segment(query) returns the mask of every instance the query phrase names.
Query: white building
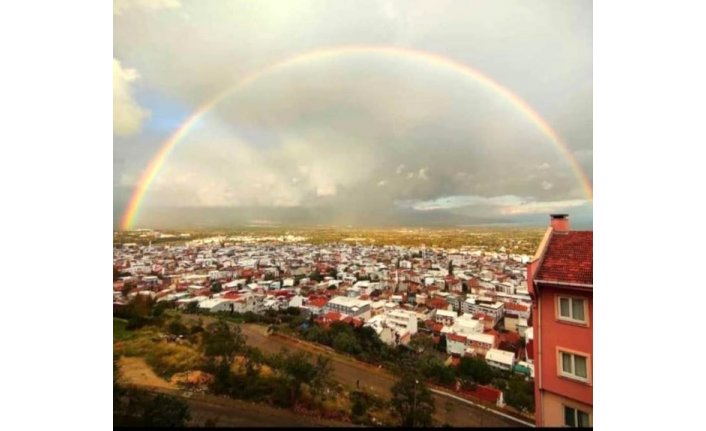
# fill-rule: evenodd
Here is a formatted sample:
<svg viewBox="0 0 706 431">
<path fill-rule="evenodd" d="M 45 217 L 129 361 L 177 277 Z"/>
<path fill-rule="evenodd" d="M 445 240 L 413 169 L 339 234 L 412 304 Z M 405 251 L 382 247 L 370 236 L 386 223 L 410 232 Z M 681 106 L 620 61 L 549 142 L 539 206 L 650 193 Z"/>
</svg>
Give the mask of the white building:
<svg viewBox="0 0 706 431">
<path fill-rule="evenodd" d="M 411 336 L 417 333 L 418 326 L 417 325 L 417 316 L 416 312 L 399 309 L 396 309 L 385 313 L 386 323 L 394 329 L 400 334 L 407 333 Z"/>
<path fill-rule="evenodd" d="M 199 309 L 205 310 L 213 313 L 217 312 L 226 311 L 231 311 L 233 308 L 231 300 L 220 298 L 215 299 L 210 299 L 199 302 Z"/>
<path fill-rule="evenodd" d="M 463 314 L 455 319 L 452 329 L 454 333 L 467 335 L 473 333 L 482 333 L 484 329 L 484 326 L 482 322 L 473 318 L 472 315 L 467 314 Z"/>
<path fill-rule="evenodd" d="M 485 358 L 488 365 L 501 369 L 508 370 L 512 370 L 514 363 L 514 359 L 515 355 L 514 353 L 496 349 L 490 349 L 486 354 Z"/>
<path fill-rule="evenodd" d="M 457 314 L 455 311 L 438 309 L 436 312 L 434 318 L 435 322 L 444 324 L 446 326 L 452 326 L 457 318 Z"/>
<path fill-rule="evenodd" d="M 503 318 L 505 308 L 503 303 L 498 301 L 494 302 L 480 298 L 475 298 L 471 296 L 466 299 L 462 305 L 462 310 L 464 313 L 471 314 L 482 313 L 489 316 L 493 319 L 493 327 Z"/>
<path fill-rule="evenodd" d="M 329 301 L 326 305 L 326 312 L 335 311 L 348 316 L 361 318 L 365 320 L 371 318 L 371 305 L 372 301 L 366 300 L 360 300 L 356 298 L 352 298 L 340 296 L 336 296 Z"/>
</svg>

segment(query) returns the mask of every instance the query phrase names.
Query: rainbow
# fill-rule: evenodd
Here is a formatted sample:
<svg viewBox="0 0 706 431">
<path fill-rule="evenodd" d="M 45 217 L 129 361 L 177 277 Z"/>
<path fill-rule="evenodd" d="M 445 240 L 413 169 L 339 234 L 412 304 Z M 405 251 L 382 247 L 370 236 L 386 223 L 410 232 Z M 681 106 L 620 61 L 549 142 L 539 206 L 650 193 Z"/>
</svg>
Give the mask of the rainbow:
<svg viewBox="0 0 706 431">
<path fill-rule="evenodd" d="M 143 172 L 121 220 L 121 229 L 128 230 L 133 226 L 150 185 L 156 177 L 169 155 L 175 147 L 189 132 L 195 124 L 214 107 L 228 96 L 242 90 L 267 75 L 285 68 L 327 58 L 354 55 L 358 54 L 387 56 L 419 61 L 452 71 L 486 87 L 505 99 L 535 125 L 556 147 L 570 165 L 590 201 L 593 195 L 591 183 L 569 149 L 547 122 L 526 102 L 510 90 L 474 68 L 451 59 L 432 53 L 391 46 L 359 46 L 355 45 L 320 49 L 300 54 L 272 64 L 246 76 L 234 85 L 217 94 L 193 112 L 164 143 Z"/>
</svg>

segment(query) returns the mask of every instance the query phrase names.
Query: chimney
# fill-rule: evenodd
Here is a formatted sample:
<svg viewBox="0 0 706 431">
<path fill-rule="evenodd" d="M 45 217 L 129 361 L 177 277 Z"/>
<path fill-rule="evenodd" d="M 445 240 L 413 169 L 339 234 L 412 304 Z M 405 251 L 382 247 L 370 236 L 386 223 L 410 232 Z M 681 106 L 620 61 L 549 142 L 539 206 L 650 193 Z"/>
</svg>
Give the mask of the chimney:
<svg viewBox="0 0 706 431">
<path fill-rule="evenodd" d="M 555 232 L 566 232 L 570 230 L 569 214 L 551 214 L 550 217 L 551 218 L 550 225 Z"/>
</svg>

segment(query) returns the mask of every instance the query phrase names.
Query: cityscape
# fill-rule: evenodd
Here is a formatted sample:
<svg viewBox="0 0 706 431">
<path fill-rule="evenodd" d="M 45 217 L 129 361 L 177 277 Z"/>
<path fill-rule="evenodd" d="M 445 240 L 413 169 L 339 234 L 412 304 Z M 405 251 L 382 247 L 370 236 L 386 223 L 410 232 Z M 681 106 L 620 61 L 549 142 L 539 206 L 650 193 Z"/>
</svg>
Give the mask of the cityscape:
<svg viewBox="0 0 706 431">
<path fill-rule="evenodd" d="M 394 375 L 409 373 L 429 387 L 425 392 L 430 400 L 424 411 L 407 413 L 421 425 L 481 426 L 485 425 L 526 426 L 569 419 L 577 426 L 590 426 L 591 405 L 592 231 L 571 231 L 568 215 L 551 215 L 551 223 L 533 255 L 508 253 L 504 246 L 494 252 L 471 246 L 454 249 L 362 244 L 356 241 L 312 245 L 306 237 L 287 234 L 276 237 L 264 235 L 214 236 L 190 239 L 190 233 L 170 234 L 145 229 L 116 239 L 140 238 L 141 242 L 115 242 L 113 267 L 114 353 L 123 356 L 116 362 L 130 383 L 175 392 L 187 396 L 227 393 L 236 398 L 253 399 L 279 406 L 296 406 L 300 411 L 317 418 L 373 426 L 407 425 L 404 410 L 393 407 L 395 399 L 377 372 L 392 380 Z M 284 400 L 260 391 L 288 375 L 286 360 L 310 361 L 328 371 L 317 389 L 306 381 L 298 382 L 293 397 Z M 227 361 L 229 377 L 222 376 L 208 347 L 224 336 L 219 330 L 238 340 Z M 207 409 L 192 407 L 194 418 L 233 427 L 233 412 L 216 414 Z M 252 393 L 233 394 L 227 384 L 241 378 L 241 385 L 253 385 Z M 546 376 L 546 387 L 535 393 L 539 373 Z M 546 351 L 559 353 L 540 359 L 540 339 Z M 278 357 L 280 348 L 293 350 L 292 356 Z M 170 242 L 153 245 L 158 238 Z M 543 304 L 545 317 L 538 313 Z"/>
<path fill-rule="evenodd" d="M 113 98 L 112 241 L 113 277 L 113 427 L 220 427 L 225 428 L 298 427 L 593 427 L 593 4 L 588 0 L 386 0 L 377 2 L 246 0 L 113 0 Z"/>
</svg>

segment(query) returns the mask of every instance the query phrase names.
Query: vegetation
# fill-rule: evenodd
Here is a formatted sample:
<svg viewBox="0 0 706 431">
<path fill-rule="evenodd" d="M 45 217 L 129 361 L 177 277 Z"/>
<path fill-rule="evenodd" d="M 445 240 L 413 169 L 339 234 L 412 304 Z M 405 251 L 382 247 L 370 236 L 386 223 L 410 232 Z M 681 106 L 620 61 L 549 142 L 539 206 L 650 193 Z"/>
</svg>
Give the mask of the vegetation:
<svg viewBox="0 0 706 431">
<path fill-rule="evenodd" d="M 349 416 L 350 408 L 347 397 L 331 379 L 332 368 L 330 359 L 319 356 L 315 358 L 308 354 L 283 352 L 269 356 L 246 344 L 246 339 L 238 325 L 229 324 L 226 319 L 221 319 L 204 327 L 200 321 L 184 323 L 178 315 L 167 314 L 161 319 L 150 318 L 147 324 L 135 330 L 128 330 L 126 320 L 114 319 L 115 332 L 121 335 L 115 340 L 114 351 L 117 355 L 139 356 L 144 357 L 147 363 L 158 375 L 168 378 L 178 372 L 201 370 L 213 376 L 209 388 L 212 392 L 250 401 L 265 402 L 281 407 L 288 407 L 318 412 L 324 416 L 341 419 Z M 150 426 L 172 426 L 155 409 L 146 393 L 131 389 L 126 392 L 117 382 L 118 370 L 116 361 L 114 367 L 114 398 L 129 405 L 122 412 L 116 423 Z M 184 417 L 178 405 L 166 400 L 163 408 L 178 419 Z M 137 415 L 129 414 L 129 406 L 136 402 L 141 406 Z M 146 413 L 153 414 L 154 421 L 148 423 L 141 419 Z M 114 408 L 119 411 L 119 401 Z"/>
<path fill-rule="evenodd" d="M 419 376 L 412 372 L 405 372 L 393 386 L 391 389 L 392 397 L 391 404 L 400 417 L 402 427 L 430 427 L 432 424 L 432 416 L 435 410 L 434 400 L 431 393 Z"/>
<path fill-rule="evenodd" d="M 507 387 L 504 391 L 504 399 L 507 405 L 513 407 L 522 412 L 529 412 L 534 413 L 535 408 L 534 401 L 534 385 L 532 381 L 528 381 L 518 376 L 513 376 L 508 380 Z"/>
<path fill-rule="evenodd" d="M 483 385 L 489 384 L 493 378 L 494 374 L 493 370 L 483 359 L 470 357 L 462 357 L 457 369 L 458 377 L 464 380 Z"/>
<path fill-rule="evenodd" d="M 114 355 L 113 370 L 113 406 L 114 426 L 163 427 L 185 427 L 191 419 L 190 409 L 185 402 L 176 397 L 163 394 L 155 395 L 146 390 L 123 387 L 119 382 L 120 368 Z"/>
</svg>

